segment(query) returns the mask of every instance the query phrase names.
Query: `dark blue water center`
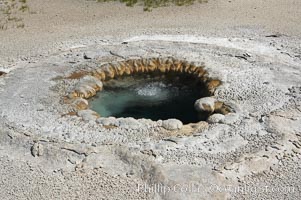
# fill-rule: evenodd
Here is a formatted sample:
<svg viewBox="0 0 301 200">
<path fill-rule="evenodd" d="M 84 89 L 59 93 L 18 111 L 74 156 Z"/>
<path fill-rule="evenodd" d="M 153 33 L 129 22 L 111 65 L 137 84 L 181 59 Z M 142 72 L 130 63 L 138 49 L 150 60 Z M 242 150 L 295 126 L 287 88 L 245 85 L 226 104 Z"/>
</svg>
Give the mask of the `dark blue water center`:
<svg viewBox="0 0 301 200">
<path fill-rule="evenodd" d="M 93 110 L 97 112 L 103 117 L 107 117 L 111 116 L 118 117 L 132 117 L 137 119 L 144 118 L 154 120 L 175 118 L 181 120 L 184 124 L 189 123 L 197 122 L 203 119 L 204 116 L 200 116 L 194 109 L 194 104 L 197 99 L 206 95 L 206 91 L 204 85 L 193 78 L 185 75 L 152 75 L 135 75 L 113 79 L 104 83 L 104 90 L 100 92 L 92 99 L 90 104 Z"/>
</svg>

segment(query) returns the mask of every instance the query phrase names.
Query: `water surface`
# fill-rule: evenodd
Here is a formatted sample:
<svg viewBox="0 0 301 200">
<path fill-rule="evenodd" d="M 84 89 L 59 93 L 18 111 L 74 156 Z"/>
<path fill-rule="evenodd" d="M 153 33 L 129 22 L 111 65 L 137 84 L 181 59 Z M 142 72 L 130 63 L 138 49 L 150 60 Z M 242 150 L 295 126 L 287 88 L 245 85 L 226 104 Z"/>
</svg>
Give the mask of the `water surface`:
<svg viewBox="0 0 301 200">
<path fill-rule="evenodd" d="M 92 99 L 90 104 L 93 110 L 97 112 L 103 117 L 115 116 L 116 117 L 133 117 L 137 119 L 141 118 L 145 118 L 154 120 L 176 118 L 185 123 L 197 122 L 201 120 L 194 108 L 194 102 L 199 98 L 205 96 L 200 83 L 196 83 L 191 77 L 179 76 L 156 76 L 138 75 L 140 76 L 123 77 L 111 80 L 104 84 L 104 90 L 100 92 Z"/>
</svg>

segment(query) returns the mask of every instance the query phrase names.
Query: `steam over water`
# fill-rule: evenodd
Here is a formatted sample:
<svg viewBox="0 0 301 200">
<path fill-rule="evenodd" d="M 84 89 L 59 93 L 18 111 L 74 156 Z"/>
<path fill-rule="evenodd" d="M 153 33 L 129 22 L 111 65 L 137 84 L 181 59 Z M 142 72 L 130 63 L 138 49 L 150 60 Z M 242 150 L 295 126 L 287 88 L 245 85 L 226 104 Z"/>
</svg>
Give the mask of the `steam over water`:
<svg viewBox="0 0 301 200">
<path fill-rule="evenodd" d="M 136 94 L 142 98 L 148 98 L 144 100 L 151 100 L 162 101 L 167 100 L 173 96 L 175 96 L 179 95 L 179 88 L 175 87 L 171 87 L 173 86 L 171 84 L 167 85 L 165 83 L 161 82 L 152 82 L 144 85 L 144 83 L 141 87 L 135 88 L 135 90 Z"/>
</svg>

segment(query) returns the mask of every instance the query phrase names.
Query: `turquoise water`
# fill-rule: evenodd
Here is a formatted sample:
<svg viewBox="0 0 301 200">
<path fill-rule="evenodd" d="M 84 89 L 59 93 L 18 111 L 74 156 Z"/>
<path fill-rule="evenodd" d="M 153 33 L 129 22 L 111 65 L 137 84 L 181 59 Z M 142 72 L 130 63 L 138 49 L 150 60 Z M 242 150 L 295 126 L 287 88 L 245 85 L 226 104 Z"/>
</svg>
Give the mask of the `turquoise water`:
<svg viewBox="0 0 301 200">
<path fill-rule="evenodd" d="M 196 122 L 201 120 L 201 116 L 198 115 L 194 108 L 194 102 L 200 97 L 204 96 L 204 91 L 199 83 L 192 82 L 190 77 L 186 77 L 172 76 L 168 77 L 156 76 L 143 76 L 130 77 L 125 77 L 109 81 L 104 84 L 104 90 L 100 92 L 92 99 L 90 104 L 92 109 L 99 113 L 103 117 L 113 116 L 118 117 L 122 117 L 145 118 L 154 120 L 176 118 L 180 120 L 184 123 Z"/>
</svg>

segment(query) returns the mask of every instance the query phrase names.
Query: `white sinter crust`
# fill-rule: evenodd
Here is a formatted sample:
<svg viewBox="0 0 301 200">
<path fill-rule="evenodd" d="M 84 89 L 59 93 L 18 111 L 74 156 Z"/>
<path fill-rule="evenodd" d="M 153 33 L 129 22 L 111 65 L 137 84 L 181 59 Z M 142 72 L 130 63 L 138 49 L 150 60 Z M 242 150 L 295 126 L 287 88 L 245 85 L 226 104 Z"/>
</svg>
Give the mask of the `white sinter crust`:
<svg viewBox="0 0 301 200">
<path fill-rule="evenodd" d="M 1 160 L 0 179 L 4 184 L 4 189 L 0 189 L 1 196 L 10 196 L 12 190 L 8 186 L 14 185 L 19 195 L 24 195 L 27 191 L 24 180 L 29 180 L 31 185 L 42 187 L 39 191 L 34 187 L 30 187 L 28 197 L 46 198 L 52 195 L 58 198 L 62 194 L 73 199 L 80 190 L 80 197 L 88 198 L 98 193 L 104 196 L 111 196 L 120 199 L 153 199 L 154 195 L 131 190 L 134 184 L 163 184 L 170 185 L 193 182 L 205 186 L 201 193 L 179 193 L 157 194 L 160 199 L 208 199 L 225 198 L 230 195 L 239 199 L 252 196 L 252 194 L 234 194 L 228 191 L 208 191 L 211 185 L 256 186 L 253 182 L 260 183 L 260 177 L 264 175 L 264 184 L 278 184 L 284 187 L 294 182 L 295 186 L 300 186 L 300 182 L 294 180 L 301 174 L 297 167 L 300 163 L 301 101 L 300 59 L 283 53 L 272 45 L 270 38 L 254 38 L 250 40 L 238 38 L 230 40 L 223 38 L 208 38 L 193 36 L 178 36 L 155 36 L 156 40 L 146 41 L 152 37 L 129 38 L 126 45 L 122 44 L 100 44 L 74 49 L 68 53 L 59 53 L 28 64 L 25 68 L 20 67 L 0 77 L 0 122 Z M 221 80 L 222 85 L 217 88 L 205 107 L 203 102 L 199 108 L 210 111 L 217 108 L 222 110 L 223 103 L 236 112 L 224 115 L 214 114 L 205 122 L 183 125 L 178 120 L 152 121 L 147 119 L 119 118 L 102 118 L 89 108 L 86 98 L 102 89 L 101 80 L 88 73 L 96 70 L 101 78 L 100 66 L 104 64 L 137 59 L 146 55 L 151 58 L 171 56 L 189 62 L 194 62 L 197 67 L 205 64 L 205 69 L 213 80 Z M 297 39 L 286 38 L 273 41 L 277 47 L 288 40 L 292 40 L 285 50 L 290 55 L 296 55 Z M 79 71 L 88 72 L 80 79 L 72 79 L 70 75 Z M 281 199 L 285 194 L 257 193 L 257 197 L 264 197 L 268 194 Z M 87 51 L 93 58 L 88 60 L 81 57 Z M 70 95 L 75 89 L 84 96 Z M 289 194 L 293 199 L 300 193 Z M 112 72 L 106 72 L 105 76 L 113 76 Z M 278 172 L 287 176 L 281 179 Z M 125 68 L 124 73 L 132 73 Z M 2 180 L 12 180 L 14 184 Z M 13 176 L 8 174 L 17 174 L 17 178 Z M 77 85 L 83 83 L 89 86 Z M 114 56 L 110 52 L 121 56 Z"/>
</svg>

